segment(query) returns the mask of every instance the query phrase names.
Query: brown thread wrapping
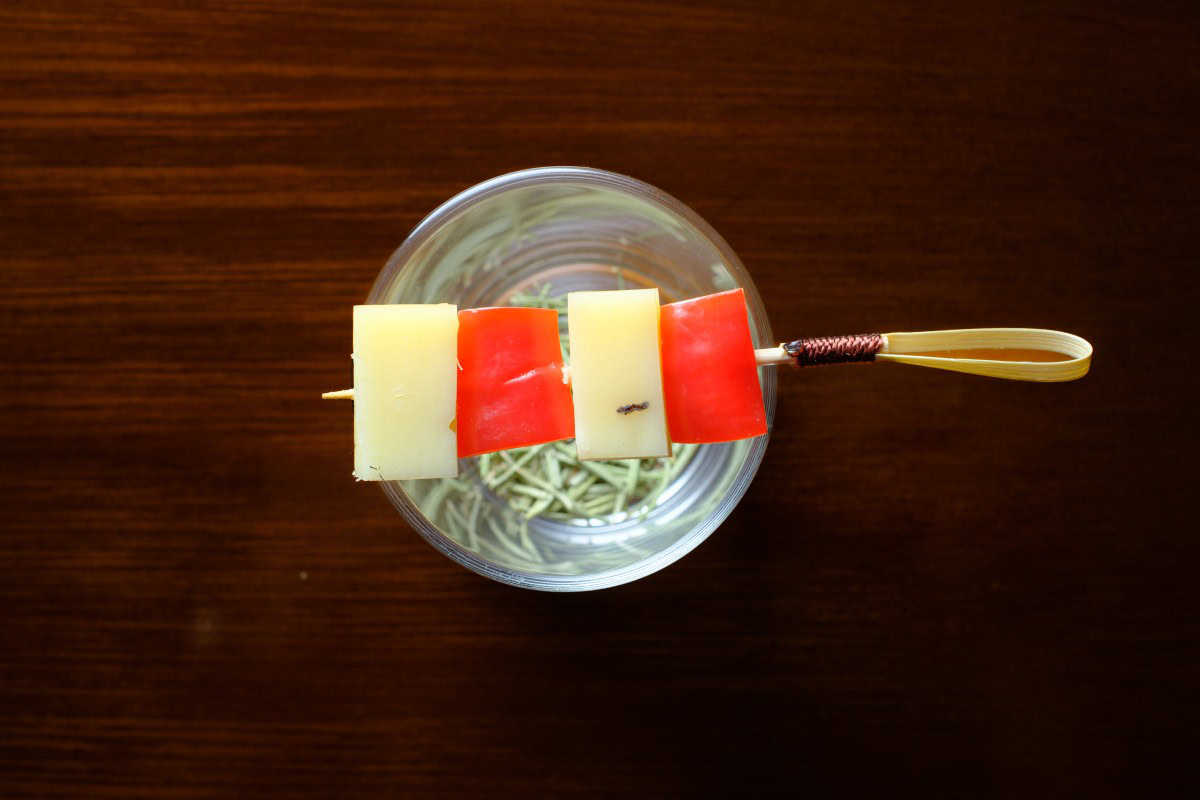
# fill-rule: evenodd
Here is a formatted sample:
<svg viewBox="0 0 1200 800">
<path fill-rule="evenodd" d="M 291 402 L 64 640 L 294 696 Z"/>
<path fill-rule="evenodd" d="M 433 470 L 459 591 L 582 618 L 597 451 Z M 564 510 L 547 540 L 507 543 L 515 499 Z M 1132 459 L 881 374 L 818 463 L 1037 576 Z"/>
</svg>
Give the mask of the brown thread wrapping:
<svg viewBox="0 0 1200 800">
<path fill-rule="evenodd" d="M 875 361 L 875 356 L 883 347 L 883 337 L 879 334 L 863 334 L 859 335 L 803 338 L 782 345 L 785 352 L 795 359 L 796 366 L 800 367 Z"/>
</svg>

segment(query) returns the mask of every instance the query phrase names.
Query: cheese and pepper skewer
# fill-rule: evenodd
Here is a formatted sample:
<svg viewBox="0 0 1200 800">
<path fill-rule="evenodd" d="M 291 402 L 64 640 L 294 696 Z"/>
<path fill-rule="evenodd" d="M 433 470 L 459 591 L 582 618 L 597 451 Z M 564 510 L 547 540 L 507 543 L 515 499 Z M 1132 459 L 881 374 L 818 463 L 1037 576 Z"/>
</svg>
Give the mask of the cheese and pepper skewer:
<svg viewBox="0 0 1200 800">
<path fill-rule="evenodd" d="M 707 443 L 753 437 L 767 432 L 756 367 L 788 363 L 805 366 L 886 360 L 1020 380 L 1059 381 L 1083 377 L 1090 363 L 1091 345 L 1077 336 L 1053 331 L 1002 328 L 803 339 L 753 351 L 742 290 L 738 289 L 659 307 L 657 289 L 570 293 L 568 297 L 568 320 L 572 349 L 573 403 L 558 343 L 556 312 L 543 309 L 500 308 L 465 310 L 457 314 L 457 363 L 447 345 L 453 306 L 368 306 L 355 308 L 355 390 L 326 393 L 329 399 L 362 398 L 356 405 L 356 477 L 363 481 L 456 476 L 457 458 L 575 437 L 580 460 L 666 456 L 670 442 Z M 1065 361 L 1007 360 L 1005 349 L 1028 359 L 1033 351 L 1065 354 Z M 447 364 L 457 370 L 457 382 L 447 387 Z M 440 425 L 450 407 L 457 412 L 450 422 Z M 458 439 L 453 452 L 446 447 L 449 435 Z"/>
</svg>

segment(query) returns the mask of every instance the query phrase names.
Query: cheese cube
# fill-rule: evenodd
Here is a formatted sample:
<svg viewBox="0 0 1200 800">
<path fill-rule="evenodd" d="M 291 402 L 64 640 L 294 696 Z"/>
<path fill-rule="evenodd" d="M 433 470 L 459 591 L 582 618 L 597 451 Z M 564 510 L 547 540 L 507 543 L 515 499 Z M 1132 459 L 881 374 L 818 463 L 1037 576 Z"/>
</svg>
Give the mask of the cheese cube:
<svg viewBox="0 0 1200 800">
<path fill-rule="evenodd" d="M 577 455 L 582 460 L 657 457 L 670 455 L 663 396 L 659 328 L 659 291 L 655 289 L 573 292 L 568 294 L 568 317 Z"/>
<path fill-rule="evenodd" d="M 355 476 L 361 480 L 389 480 L 455 477 L 457 473 L 457 446 L 455 430 L 457 366 L 457 307 L 449 304 L 430 305 L 362 305 L 353 307 Z"/>
</svg>

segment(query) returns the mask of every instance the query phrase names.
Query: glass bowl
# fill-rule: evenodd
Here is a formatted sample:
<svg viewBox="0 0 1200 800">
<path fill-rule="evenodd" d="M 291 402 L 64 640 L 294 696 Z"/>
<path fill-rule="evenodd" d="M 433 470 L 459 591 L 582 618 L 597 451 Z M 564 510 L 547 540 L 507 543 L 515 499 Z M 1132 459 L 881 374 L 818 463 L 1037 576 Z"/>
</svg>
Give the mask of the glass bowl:
<svg viewBox="0 0 1200 800">
<path fill-rule="evenodd" d="M 370 292 L 367 303 L 453 303 L 463 308 L 507 305 L 535 293 L 552 298 L 577 290 L 658 287 L 663 304 L 738 287 L 744 289 L 755 348 L 775 345 L 763 304 L 747 271 L 723 239 L 691 209 L 655 187 L 616 173 L 577 167 L 545 167 L 511 173 L 483 182 L 453 197 L 425 218 L 388 260 Z M 460 459 L 458 479 L 383 482 L 385 494 L 418 534 L 446 556 L 483 576 L 519 587 L 549 591 L 579 591 L 606 588 L 641 578 L 673 563 L 701 543 L 721 524 L 744 494 L 765 453 L 769 434 L 753 439 L 720 444 L 676 446 L 674 458 L 646 464 L 647 474 L 662 475 L 652 499 L 577 518 L 534 516 L 528 519 L 488 486 L 511 463 L 485 457 Z M 776 381 L 774 369 L 759 368 L 769 429 L 775 411 Z"/>
</svg>

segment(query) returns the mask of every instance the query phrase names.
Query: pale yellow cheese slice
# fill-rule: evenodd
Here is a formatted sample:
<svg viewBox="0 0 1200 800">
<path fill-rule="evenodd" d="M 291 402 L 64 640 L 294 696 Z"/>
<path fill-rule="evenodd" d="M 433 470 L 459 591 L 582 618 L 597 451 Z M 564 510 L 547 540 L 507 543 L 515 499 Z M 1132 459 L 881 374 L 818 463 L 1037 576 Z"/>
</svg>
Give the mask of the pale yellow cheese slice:
<svg viewBox="0 0 1200 800">
<path fill-rule="evenodd" d="M 568 294 L 568 318 L 577 456 L 582 460 L 657 457 L 670 455 L 663 396 L 659 328 L 659 298 L 657 289 L 573 292 Z"/>
<path fill-rule="evenodd" d="M 457 441 L 452 427 L 456 414 L 458 308 L 449 304 L 432 305 L 359 305 L 353 311 L 355 477 L 365 481 L 455 477 L 457 473 Z"/>
</svg>

